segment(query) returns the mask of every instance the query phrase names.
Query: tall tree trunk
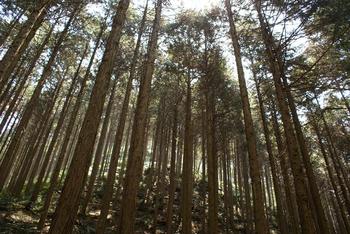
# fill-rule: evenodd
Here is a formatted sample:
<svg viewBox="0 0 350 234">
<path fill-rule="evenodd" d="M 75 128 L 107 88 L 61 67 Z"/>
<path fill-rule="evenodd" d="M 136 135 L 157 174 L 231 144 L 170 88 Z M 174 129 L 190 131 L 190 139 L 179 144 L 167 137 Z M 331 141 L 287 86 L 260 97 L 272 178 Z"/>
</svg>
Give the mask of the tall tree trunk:
<svg viewBox="0 0 350 234">
<path fill-rule="evenodd" d="M 122 160 L 120 168 L 118 175 L 119 175 L 118 182 L 117 190 L 116 193 L 115 198 L 113 202 L 113 209 L 115 210 L 119 210 L 120 198 L 122 188 L 123 190 L 124 173 L 126 168 L 126 164 L 129 146 L 130 135 L 131 131 L 132 123 L 132 115 L 134 111 L 134 105 L 133 105 L 129 114 L 128 126 L 126 134 L 126 137 L 124 145 L 123 152 Z M 118 225 L 118 220 L 116 217 L 114 220 L 114 224 L 117 225 Z"/>
<path fill-rule="evenodd" d="M 217 148 L 216 145 L 215 122 L 215 108 L 213 88 L 209 83 L 210 77 L 206 77 L 206 93 L 205 97 L 206 107 L 206 121 L 207 119 L 206 128 L 207 157 L 208 163 L 207 169 L 208 179 L 208 210 L 209 214 L 208 221 L 208 233 L 218 233 L 219 229 L 218 228 L 218 169 Z"/>
<path fill-rule="evenodd" d="M 93 88 L 88 107 L 78 139 L 78 140 L 68 172 L 64 187 L 56 209 L 49 233 L 51 234 L 66 233 L 68 234 L 72 232 L 74 222 L 77 212 L 79 206 L 79 202 L 86 178 L 88 169 L 91 161 L 91 153 L 93 149 L 106 95 L 108 88 L 116 54 L 119 46 L 119 42 L 122 34 L 122 30 L 126 17 L 126 12 L 129 6 L 130 0 L 121 0 L 118 4 L 115 16 L 114 17 L 111 31 L 107 41 L 101 64 L 96 75 L 95 83 Z"/>
<path fill-rule="evenodd" d="M 150 172 L 146 181 L 146 195 L 144 201 L 144 203 L 149 203 L 151 194 L 153 190 L 154 185 L 155 165 L 156 159 L 158 155 L 158 148 L 160 137 L 161 127 L 163 123 L 164 115 L 162 114 L 164 103 L 164 99 L 162 99 L 158 106 L 158 113 L 156 122 L 154 135 L 152 143 L 152 149 L 151 164 L 149 168 L 149 172 Z"/>
<path fill-rule="evenodd" d="M 285 149 L 283 146 L 282 138 L 278 121 L 277 117 L 277 113 L 274 101 L 272 98 L 271 109 L 272 123 L 278 151 L 280 162 L 281 167 L 281 171 L 286 199 L 287 211 L 287 215 L 290 219 L 289 231 L 292 231 L 296 233 L 300 233 L 300 228 L 298 224 L 299 222 L 299 218 L 295 194 L 291 187 L 292 183 L 289 172 L 289 164 L 287 160 Z"/>
<path fill-rule="evenodd" d="M 59 139 L 68 108 L 71 101 L 71 97 L 73 93 L 77 81 L 78 75 L 80 69 L 81 63 L 83 59 L 81 59 L 81 61 L 77 69 L 77 71 L 71 82 L 67 95 L 62 108 L 60 114 L 59 118 L 56 124 L 56 128 L 53 134 L 51 141 L 45 154 L 45 156 L 43 155 L 37 155 L 40 157 L 44 156 L 44 160 L 43 165 L 40 172 L 31 197 L 30 199 L 30 203 L 32 203 L 27 206 L 31 206 L 34 202 L 35 203 L 41 190 L 44 177 L 47 165 L 49 165 L 49 160 L 54 156 L 53 152 L 55 147 L 59 142 L 58 138 Z"/>
<path fill-rule="evenodd" d="M 19 82 L 21 79 L 21 77 L 25 70 L 25 65 L 24 67 L 25 61 L 27 59 L 23 59 L 22 57 L 20 64 L 17 66 L 3 92 L 0 96 L 0 102 L 1 110 L 0 108 L 0 113 L 1 115 L 6 108 L 7 104 L 15 92 L 20 82 Z M 23 57 L 27 58 L 30 54 L 28 53 Z"/>
<path fill-rule="evenodd" d="M 176 161 L 177 136 L 178 125 L 177 120 L 178 122 L 178 115 L 177 104 L 175 104 L 174 107 L 173 119 L 172 136 L 172 140 L 170 166 L 170 173 L 169 177 L 170 181 L 169 188 L 169 198 L 167 208 L 167 234 L 171 234 L 174 233 L 172 222 L 173 222 L 173 206 L 175 193 L 176 185 L 176 175 L 175 171 Z"/>
<path fill-rule="evenodd" d="M 81 212 L 84 216 L 87 210 L 87 207 L 91 199 L 98 171 L 101 161 L 102 156 L 106 154 L 106 150 L 108 147 L 108 140 L 111 133 L 111 122 L 112 112 L 115 100 L 116 90 L 117 81 L 115 80 L 113 85 L 111 91 L 105 114 L 105 117 L 103 121 L 99 139 L 96 143 L 97 144 L 95 154 L 94 160 L 92 168 L 90 177 L 87 185 L 87 189 L 85 197 L 83 199 L 81 207 Z"/>
<path fill-rule="evenodd" d="M 52 106 L 48 112 L 49 115 L 48 118 L 49 123 L 47 128 L 45 129 L 44 130 L 43 137 L 38 139 L 38 144 L 34 149 L 34 151 L 33 151 L 36 156 L 33 163 L 32 167 L 26 187 L 25 194 L 28 195 L 32 191 L 32 187 L 34 183 L 35 178 L 40 168 L 40 163 L 42 158 L 38 155 L 42 155 L 45 149 L 46 144 L 48 141 L 50 132 L 56 118 L 58 114 L 58 107 L 57 105 L 56 109 L 52 115 L 51 117 L 50 115 L 55 103 L 57 98 L 58 89 L 54 98 L 52 102 Z M 60 100 L 57 102 L 59 103 L 62 101 Z"/>
<path fill-rule="evenodd" d="M 339 159 L 339 155 L 338 155 L 332 138 L 331 131 L 326 120 L 325 116 L 323 112 L 320 108 L 320 104 L 317 96 L 314 92 L 317 105 L 318 109 L 320 112 L 320 116 L 322 120 L 327 138 L 328 142 L 327 147 L 328 145 L 328 148 L 329 154 L 332 160 L 334 168 L 335 168 L 335 173 L 338 179 L 339 184 L 342 191 L 345 202 L 345 206 L 346 206 L 349 213 L 350 213 L 350 192 L 349 190 L 350 186 L 347 186 L 347 174 L 346 174 L 341 166 L 341 163 Z"/>
<path fill-rule="evenodd" d="M 302 128 L 297 112 L 294 99 L 291 92 L 288 82 L 285 76 L 282 76 L 282 80 L 284 85 L 284 89 L 286 94 L 291 112 L 292 117 L 295 128 L 297 138 L 304 165 L 306 170 L 306 174 L 309 182 L 309 186 L 311 193 L 312 199 L 315 206 L 317 221 L 319 227 L 323 234 L 330 234 L 329 226 L 321 200 L 320 193 L 315 176 L 310 160 L 310 155 L 308 147 L 306 143 Z"/>
<path fill-rule="evenodd" d="M 49 60 L 44 68 L 44 69 L 36 87 L 29 101 L 26 105 L 22 118 L 18 126 L 17 126 L 15 134 L 11 140 L 11 142 L 0 166 L 0 190 L 3 189 L 8 176 L 11 170 L 16 157 L 17 146 L 21 139 L 23 132 L 24 132 L 33 113 L 33 108 L 38 104 L 40 94 L 45 84 L 47 79 L 50 77 L 55 59 L 68 32 L 70 26 L 75 17 L 75 13 L 79 10 L 77 6 L 72 12 L 69 19 L 54 46 L 50 55 Z"/>
<path fill-rule="evenodd" d="M 2 47 L 4 43 L 5 43 L 7 39 L 11 34 L 12 31 L 19 22 L 19 21 L 27 10 L 27 8 L 23 8 L 25 9 L 20 9 L 20 11 L 18 13 L 7 28 L 5 32 L 1 35 L 0 42 L 0 47 Z"/>
<path fill-rule="evenodd" d="M 147 115 L 150 93 L 150 89 L 154 68 L 154 63 L 156 55 L 157 44 L 158 38 L 158 34 L 160 27 L 161 12 L 163 0 L 158 0 L 156 4 L 156 11 L 151 36 L 149 41 L 147 54 L 143 69 L 144 69 L 141 79 L 138 97 L 136 106 L 129 151 L 129 155 L 126 170 L 122 200 L 121 215 L 118 229 L 118 233 L 127 234 L 134 233 L 134 223 L 136 207 L 136 200 L 143 164 L 142 157 L 143 159 L 143 147 L 145 132 L 145 127 L 147 119 Z"/>
<path fill-rule="evenodd" d="M 48 43 L 52 33 L 54 29 L 54 26 L 52 26 L 41 44 L 35 54 L 28 68 L 25 72 L 19 83 L 18 88 L 14 95 L 4 116 L 2 119 L 0 126 L 0 131 L 1 133 L 5 124 L 8 119 L 8 117 L 13 110 L 16 103 L 20 94 L 21 94 L 26 84 L 28 79 L 41 55 L 45 47 Z M 0 112 L 1 115 L 3 113 L 1 112 Z"/>
<path fill-rule="evenodd" d="M 200 190 L 202 191 L 200 192 L 201 198 L 201 231 L 205 234 L 207 229 L 206 224 L 206 155 L 207 150 L 206 147 L 206 142 L 207 138 L 206 133 L 207 116 L 204 103 L 202 104 L 201 117 L 201 140 L 202 166 Z"/>
<path fill-rule="evenodd" d="M 19 59 L 23 54 L 28 45 L 34 36 L 37 30 L 41 25 L 46 15 L 49 8 L 55 0 L 39 0 L 31 13 L 25 23 L 24 23 L 8 49 L 0 62 L 0 94 L 2 91 L 9 79 L 13 70 L 16 66 L 19 61 Z"/>
<path fill-rule="evenodd" d="M 252 69 L 253 77 L 255 82 L 257 93 L 261 118 L 263 127 L 264 134 L 266 146 L 267 151 L 270 163 L 274 189 L 276 198 L 277 206 L 277 217 L 279 228 L 282 233 L 287 233 L 287 220 L 286 220 L 283 208 L 283 202 L 281 189 L 281 185 L 278 178 L 278 173 L 276 160 L 273 154 L 272 143 L 270 137 L 270 132 L 266 116 L 266 112 L 264 106 L 258 79 L 257 80 L 257 75 L 254 67 Z"/>
<path fill-rule="evenodd" d="M 307 234 L 316 232 L 315 220 L 314 222 L 311 206 L 309 202 L 307 183 L 303 170 L 303 167 L 301 157 L 299 153 L 298 143 L 295 135 L 292 121 L 286 100 L 286 95 L 283 89 L 283 85 L 281 79 L 284 73 L 283 61 L 282 61 L 280 48 L 276 47 L 273 36 L 270 31 L 268 23 L 266 22 L 261 9 L 261 0 L 255 0 L 255 5 L 258 15 L 262 37 L 265 45 L 266 51 L 269 61 L 270 68 L 273 78 L 278 104 L 282 119 L 289 158 L 291 165 L 294 181 L 294 183 L 300 218 L 300 225 L 303 233 Z"/>
<path fill-rule="evenodd" d="M 29 144 L 29 148 L 23 161 L 24 165 L 23 166 L 19 172 L 19 174 L 18 178 L 14 187 L 10 192 L 15 196 L 20 196 L 21 193 L 23 188 L 28 174 L 34 160 L 34 157 L 40 144 L 40 141 L 45 132 L 46 131 L 44 131 L 48 123 L 51 112 L 54 106 L 54 101 L 51 105 L 51 107 L 47 109 L 43 116 L 40 124 L 38 130 L 32 134 L 31 138 L 33 138 L 33 142 Z"/>
<path fill-rule="evenodd" d="M 74 126 L 70 126 L 71 120 L 75 120 L 75 116 L 73 115 L 76 115 L 73 111 L 71 116 L 70 119 L 67 129 L 63 136 L 62 135 L 63 141 L 61 145 L 61 149 L 57 151 L 59 152 L 56 164 L 54 170 L 54 171 L 50 179 L 50 185 L 48 189 L 43 207 L 40 215 L 40 219 L 38 225 L 38 229 L 40 230 L 42 229 L 46 219 L 49 209 L 52 197 L 52 196 L 56 187 L 62 163 L 64 158 L 64 154 L 61 153 L 63 149 L 62 148 L 67 140 L 67 134 L 71 135 L 70 134 Z M 70 89 L 69 88 L 67 99 L 70 99 L 70 95 L 71 96 L 77 81 L 77 80 L 80 70 L 82 63 L 86 55 L 88 45 L 87 43 L 79 64 L 74 75 Z M 75 110 L 76 105 L 74 105 L 73 110 L 77 112 L 77 110 Z M 63 110 L 66 109 L 64 105 Z M 50 152 L 49 149 L 48 152 Z"/>
<path fill-rule="evenodd" d="M 185 117 L 184 150 L 183 162 L 182 179 L 181 207 L 182 234 L 191 233 L 192 229 L 191 220 L 192 207 L 193 179 L 193 147 L 192 124 L 192 100 L 191 77 L 188 73 L 187 82 L 187 86 L 185 112 Z"/>
<path fill-rule="evenodd" d="M 225 0 L 225 3 L 230 25 L 230 31 L 232 42 L 234 49 L 235 59 L 237 68 L 240 91 L 244 117 L 246 139 L 248 147 L 249 161 L 250 169 L 250 173 L 252 181 L 253 194 L 254 210 L 254 216 L 255 226 L 256 232 L 261 233 L 268 233 L 268 225 L 266 217 L 264 210 L 263 195 L 261 180 L 261 175 L 258 155 L 257 154 L 256 137 L 251 113 L 249 100 L 243 68 L 240 47 L 232 13 L 230 0 Z"/>
<path fill-rule="evenodd" d="M 320 130 L 315 120 L 313 118 L 312 123 L 313 129 L 315 132 L 317 136 L 318 143 L 325 162 L 326 163 L 326 167 L 331 184 L 335 192 L 334 193 L 338 204 L 342 204 L 342 200 L 341 197 L 342 193 L 343 192 L 339 191 L 335 176 L 334 175 L 334 169 L 333 171 L 327 154 L 325 148 L 320 131 Z M 345 225 L 348 232 L 350 232 L 350 228 L 349 221 L 347 217 L 347 213 L 345 207 L 346 206 L 340 206 L 340 212 L 342 221 Z"/>
<path fill-rule="evenodd" d="M 104 233 L 105 231 L 107 215 L 110 207 L 110 203 L 112 199 L 114 182 L 122 143 L 125 125 L 126 120 L 129 106 L 129 101 L 132 89 L 132 84 L 136 72 L 136 68 L 137 62 L 139 55 L 139 50 L 141 43 L 141 39 L 144 29 L 147 16 L 148 0 L 145 6 L 143 15 L 138 33 L 138 36 L 133 56 L 131 66 L 124 98 L 118 124 L 117 130 L 114 141 L 109 170 L 108 171 L 107 179 L 104 192 L 102 199 L 101 209 L 101 213 L 97 224 L 96 233 Z"/>
<path fill-rule="evenodd" d="M 69 147 L 70 142 L 73 143 L 74 136 L 76 135 L 80 128 L 79 125 L 76 128 L 75 132 L 73 131 L 83 99 L 86 86 L 88 79 L 89 79 L 91 67 L 92 67 L 96 52 L 100 44 L 101 39 L 103 32 L 105 29 L 105 24 L 102 24 L 100 30 L 100 31 L 97 37 L 93 51 L 88 65 L 86 69 L 85 74 L 81 82 L 78 94 L 76 98 L 76 101 L 73 108 L 65 135 L 65 138 L 62 144 L 62 146 L 58 155 L 58 161 L 56 165 L 57 170 L 60 170 L 61 168 L 65 169 L 66 162 L 69 157 L 69 151 L 73 148 L 73 144 Z M 61 177 L 62 179 L 64 176 L 64 169 Z M 53 180 L 50 182 L 53 183 Z"/>
</svg>

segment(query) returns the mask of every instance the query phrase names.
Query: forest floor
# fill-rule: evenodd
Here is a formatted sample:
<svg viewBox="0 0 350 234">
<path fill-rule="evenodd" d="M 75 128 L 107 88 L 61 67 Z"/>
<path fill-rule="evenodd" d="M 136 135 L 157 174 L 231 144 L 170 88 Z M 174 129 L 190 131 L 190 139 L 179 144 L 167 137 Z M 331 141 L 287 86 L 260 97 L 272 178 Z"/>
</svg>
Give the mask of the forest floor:
<svg viewBox="0 0 350 234">
<path fill-rule="evenodd" d="M 39 222 L 41 201 L 31 210 L 25 210 L 27 199 L 16 199 L 4 193 L 0 195 L 0 233 L 18 234 L 41 233 L 36 227 L 36 224 Z M 145 203 L 146 191 L 142 186 L 138 196 L 138 208 L 135 222 L 137 233 L 149 234 L 152 233 L 166 233 L 166 206 L 168 197 L 164 196 L 162 200 L 163 205 L 159 207 L 156 228 L 154 231 L 154 202 L 150 201 L 149 204 Z M 99 210 L 100 200 L 102 196 L 102 188 L 96 190 L 91 203 L 90 203 L 88 212 L 85 216 L 79 215 L 75 223 L 74 233 L 80 233 L 84 234 L 95 233 L 95 226 L 99 216 Z M 201 223 L 203 222 L 203 212 L 201 209 L 202 199 L 200 195 L 200 183 L 195 183 L 194 186 L 192 215 L 192 233 L 202 233 Z M 181 226 L 179 217 L 180 211 L 180 187 L 177 187 L 175 193 L 173 222 L 175 233 L 180 233 Z M 233 233 L 225 223 L 223 202 L 223 196 L 219 196 L 219 227 L 220 233 Z M 118 209 L 112 211 L 108 216 L 108 227 L 105 233 L 116 233 L 116 227 L 114 220 L 119 218 L 114 215 L 120 213 Z M 244 228 L 244 224 L 240 217 L 234 216 L 234 225 L 235 233 L 245 233 Z M 53 214 L 54 209 L 51 209 L 45 226 L 42 233 L 48 233 L 49 227 Z M 54 199 L 56 202 L 59 195 L 57 191 Z M 45 191 L 41 193 L 44 195 Z"/>
</svg>

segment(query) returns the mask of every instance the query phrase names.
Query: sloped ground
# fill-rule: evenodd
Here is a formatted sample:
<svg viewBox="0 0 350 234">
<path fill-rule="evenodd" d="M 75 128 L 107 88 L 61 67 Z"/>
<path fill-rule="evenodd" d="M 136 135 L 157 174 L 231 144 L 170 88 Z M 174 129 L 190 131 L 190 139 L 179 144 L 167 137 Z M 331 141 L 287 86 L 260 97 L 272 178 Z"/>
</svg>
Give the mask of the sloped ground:
<svg viewBox="0 0 350 234">
<path fill-rule="evenodd" d="M 0 198 L 0 233 L 22 234 L 31 233 L 41 233 L 37 230 L 36 225 L 39 219 L 39 210 L 40 204 L 33 208 L 33 212 L 25 209 L 25 200 L 16 200 L 7 195 L 2 194 Z M 143 234 L 154 233 L 166 233 L 166 206 L 168 198 L 167 195 L 162 198 L 162 206 L 159 207 L 156 229 L 154 231 L 154 205 L 152 201 L 144 202 L 146 194 L 145 186 L 141 186 L 138 196 L 138 208 L 136 218 L 136 227 L 137 233 Z M 99 214 L 99 202 L 102 196 L 102 190 L 100 187 L 94 194 L 87 216 L 79 215 L 74 228 L 74 233 L 95 233 L 95 227 Z M 200 195 L 200 184 L 195 182 L 194 187 L 192 215 L 192 233 L 201 233 L 202 228 L 201 225 L 203 218 L 201 208 L 202 199 Z M 181 228 L 179 216 L 180 212 L 180 187 L 176 187 L 174 206 L 173 226 L 176 233 L 180 233 Z M 219 196 L 219 225 L 220 233 L 232 233 L 229 228 L 224 222 L 223 196 Z M 115 216 L 120 213 L 118 208 L 114 210 L 108 215 L 108 227 L 105 233 L 116 233 L 116 221 L 119 217 Z M 244 223 L 239 217 L 235 217 L 234 223 L 235 233 L 244 233 Z M 45 227 L 42 233 L 47 233 L 49 229 L 49 225 L 53 214 L 53 210 L 51 210 Z M 56 192 L 55 197 L 57 201 L 58 194 Z"/>
</svg>

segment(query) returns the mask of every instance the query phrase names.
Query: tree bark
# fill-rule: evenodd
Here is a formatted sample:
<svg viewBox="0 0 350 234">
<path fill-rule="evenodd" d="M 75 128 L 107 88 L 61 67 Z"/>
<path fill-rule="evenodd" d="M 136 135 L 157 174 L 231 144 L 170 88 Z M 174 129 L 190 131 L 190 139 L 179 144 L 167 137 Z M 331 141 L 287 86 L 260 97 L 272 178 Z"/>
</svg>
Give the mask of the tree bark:
<svg viewBox="0 0 350 234">
<path fill-rule="evenodd" d="M 108 38 L 102 61 L 97 73 L 95 82 L 81 130 L 79 135 L 78 140 L 68 172 L 64 187 L 56 209 L 49 233 L 52 234 L 66 233 L 68 234 L 72 232 L 74 222 L 77 212 L 79 206 L 79 202 L 86 178 L 88 169 L 91 161 L 91 153 L 93 149 L 95 140 L 102 111 L 109 84 L 114 62 L 122 33 L 122 29 L 126 18 L 126 12 L 129 6 L 130 0 L 121 0 L 118 4 L 115 16 L 113 20 L 112 29 Z"/>
<path fill-rule="evenodd" d="M 8 49 L 0 62 L 0 93 L 2 93 L 2 90 L 5 86 L 8 81 L 13 70 L 19 61 L 19 59 L 23 54 L 28 45 L 34 36 L 37 30 L 41 25 L 46 15 L 49 8 L 54 1 L 52 0 L 39 0 L 31 13 L 25 23 L 24 23 Z"/>
<path fill-rule="evenodd" d="M 256 137 L 251 113 L 249 100 L 243 68 L 240 47 L 232 13 L 230 0 L 225 0 L 225 3 L 230 25 L 230 31 L 232 42 L 234 49 L 235 59 L 237 68 L 240 91 L 242 105 L 243 109 L 245 128 L 246 142 L 247 140 L 249 158 L 250 172 L 251 177 L 252 181 L 253 197 L 254 207 L 254 219 L 256 232 L 261 233 L 268 233 L 268 225 L 264 209 L 263 197 L 263 193 L 261 181 L 261 165 L 259 165 L 259 159 L 257 154 Z"/>
<path fill-rule="evenodd" d="M 187 84 L 186 98 L 185 111 L 184 148 L 184 149 L 182 176 L 181 211 L 182 233 L 191 233 L 192 228 L 191 221 L 192 206 L 193 180 L 193 147 L 192 124 L 192 98 L 191 77 L 188 71 Z"/>
<path fill-rule="evenodd" d="M 0 166 L 0 192 L 4 185 L 11 170 L 16 157 L 17 146 L 21 139 L 22 135 L 26 128 L 30 119 L 31 119 L 34 109 L 37 104 L 41 92 L 47 79 L 50 77 L 52 70 L 53 65 L 59 51 L 63 42 L 66 37 L 69 28 L 72 22 L 75 17 L 75 14 L 79 8 L 75 8 L 71 14 L 69 19 L 54 46 L 50 55 L 49 60 L 44 68 L 44 69 L 36 87 L 29 101 L 26 105 L 22 118 L 18 126 L 17 126 L 15 134 L 11 140 L 11 142 Z"/>
<path fill-rule="evenodd" d="M 308 234 L 315 233 L 316 231 L 315 222 L 313 218 L 311 206 L 308 195 L 307 182 L 303 171 L 303 167 L 301 157 L 299 153 L 298 143 L 295 135 L 292 121 L 286 100 L 286 96 L 281 79 L 284 73 L 283 61 L 282 61 L 280 49 L 275 46 L 274 38 L 269 29 L 269 25 L 264 18 L 261 9 L 261 0 L 255 0 L 255 7 L 257 11 L 260 25 L 260 28 L 267 55 L 269 59 L 270 68 L 273 78 L 278 104 L 282 119 L 289 158 L 291 165 L 294 181 L 294 183 L 300 218 L 300 225 L 303 233 Z"/>
<path fill-rule="evenodd" d="M 136 72 L 136 68 L 137 62 L 139 55 L 139 50 L 141 43 L 141 39 L 144 29 L 147 16 L 148 0 L 145 6 L 143 15 L 138 33 L 138 36 L 133 56 L 131 66 L 124 98 L 118 124 L 117 130 L 114 141 L 109 170 L 108 169 L 107 181 L 106 181 L 104 193 L 102 198 L 101 211 L 97 225 L 96 229 L 96 233 L 104 233 L 105 231 L 107 215 L 110 207 L 110 203 L 112 199 L 114 182 L 122 143 L 125 125 L 126 120 L 129 106 L 129 101 L 132 89 L 132 84 Z"/>
<path fill-rule="evenodd" d="M 126 172 L 125 177 L 123 194 L 122 199 L 121 215 L 118 229 L 118 233 L 125 234 L 134 233 L 134 223 L 136 207 L 136 200 L 143 164 L 143 147 L 145 131 L 145 127 L 147 119 L 147 115 L 150 93 L 150 89 L 154 68 L 154 64 L 156 53 L 161 14 L 163 0 L 158 0 L 156 4 L 156 11 L 151 36 L 149 41 L 147 54 L 143 69 L 144 69 L 141 79 L 138 97 L 136 106 L 131 138 Z"/>
</svg>

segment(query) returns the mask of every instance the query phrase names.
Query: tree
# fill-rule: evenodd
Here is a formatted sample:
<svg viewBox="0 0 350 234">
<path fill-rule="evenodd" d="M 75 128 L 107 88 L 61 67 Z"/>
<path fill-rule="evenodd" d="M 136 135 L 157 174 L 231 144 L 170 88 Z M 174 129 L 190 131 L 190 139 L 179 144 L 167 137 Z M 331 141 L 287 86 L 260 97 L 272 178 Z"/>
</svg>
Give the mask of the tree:
<svg viewBox="0 0 350 234">
<path fill-rule="evenodd" d="M 163 2 L 162 0 L 158 0 L 156 4 L 155 13 L 155 17 L 153 23 L 152 33 L 151 33 L 146 56 L 143 66 L 143 73 L 141 78 L 139 92 L 136 105 L 134 121 L 131 136 L 128 160 L 127 163 L 127 168 L 125 174 L 124 188 L 123 192 L 122 201 L 121 215 L 118 233 L 133 233 L 134 227 L 135 210 L 136 202 L 136 197 L 142 170 L 142 165 L 143 161 L 142 158 L 143 144 L 145 135 L 146 115 L 148 107 L 150 91 L 150 87 L 152 79 L 157 46 L 159 28 L 160 28 L 161 11 Z"/>
<path fill-rule="evenodd" d="M 226 0 L 225 3 L 229 20 L 230 26 L 230 33 L 234 49 L 240 89 L 244 117 L 246 140 L 248 145 L 248 149 L 250 170 L 252 181 L 254 204 L 254 214 L 256 229 L 258 233 L 268 233 L 268 226 L 267 221 L 265 215 L 263 199 L 263 194 L 261 182 L 260 166 L 257 154 L 256 137 L 253 127 L 253 122 L 250 107 L 246 83 L 244 76 L 240 47 L 238 40 L 236 28 L 234 23 L 233 16 L 231 8 L 230 0 Z"/>
<path fill-rule="evenodd" d="M 55 213 L 51 228 L 50 229 L 50 233 L 59 233 L 63 232 L 70 233 L 72 232 L 72 225 L 75 219 L 79 205 L 79 200 L 86 178 L 87 171 L 91 160 L 91 154 L 96 136 L 99 120 L 101 116 L 104 100 L 106 95 L 114 61 L 126 16 L 126 12 L 128 8 L 129 4 L 128 0 L 118 2 L 116 13 L 113 19 L 112 29 L 108 38 L 103 58 L 98 71 L 88 107 L 79 136 L 78 142 L 74 152 L 73 160 L 70 166 L 63 190 L 57 207 Z"/>
</svg>

